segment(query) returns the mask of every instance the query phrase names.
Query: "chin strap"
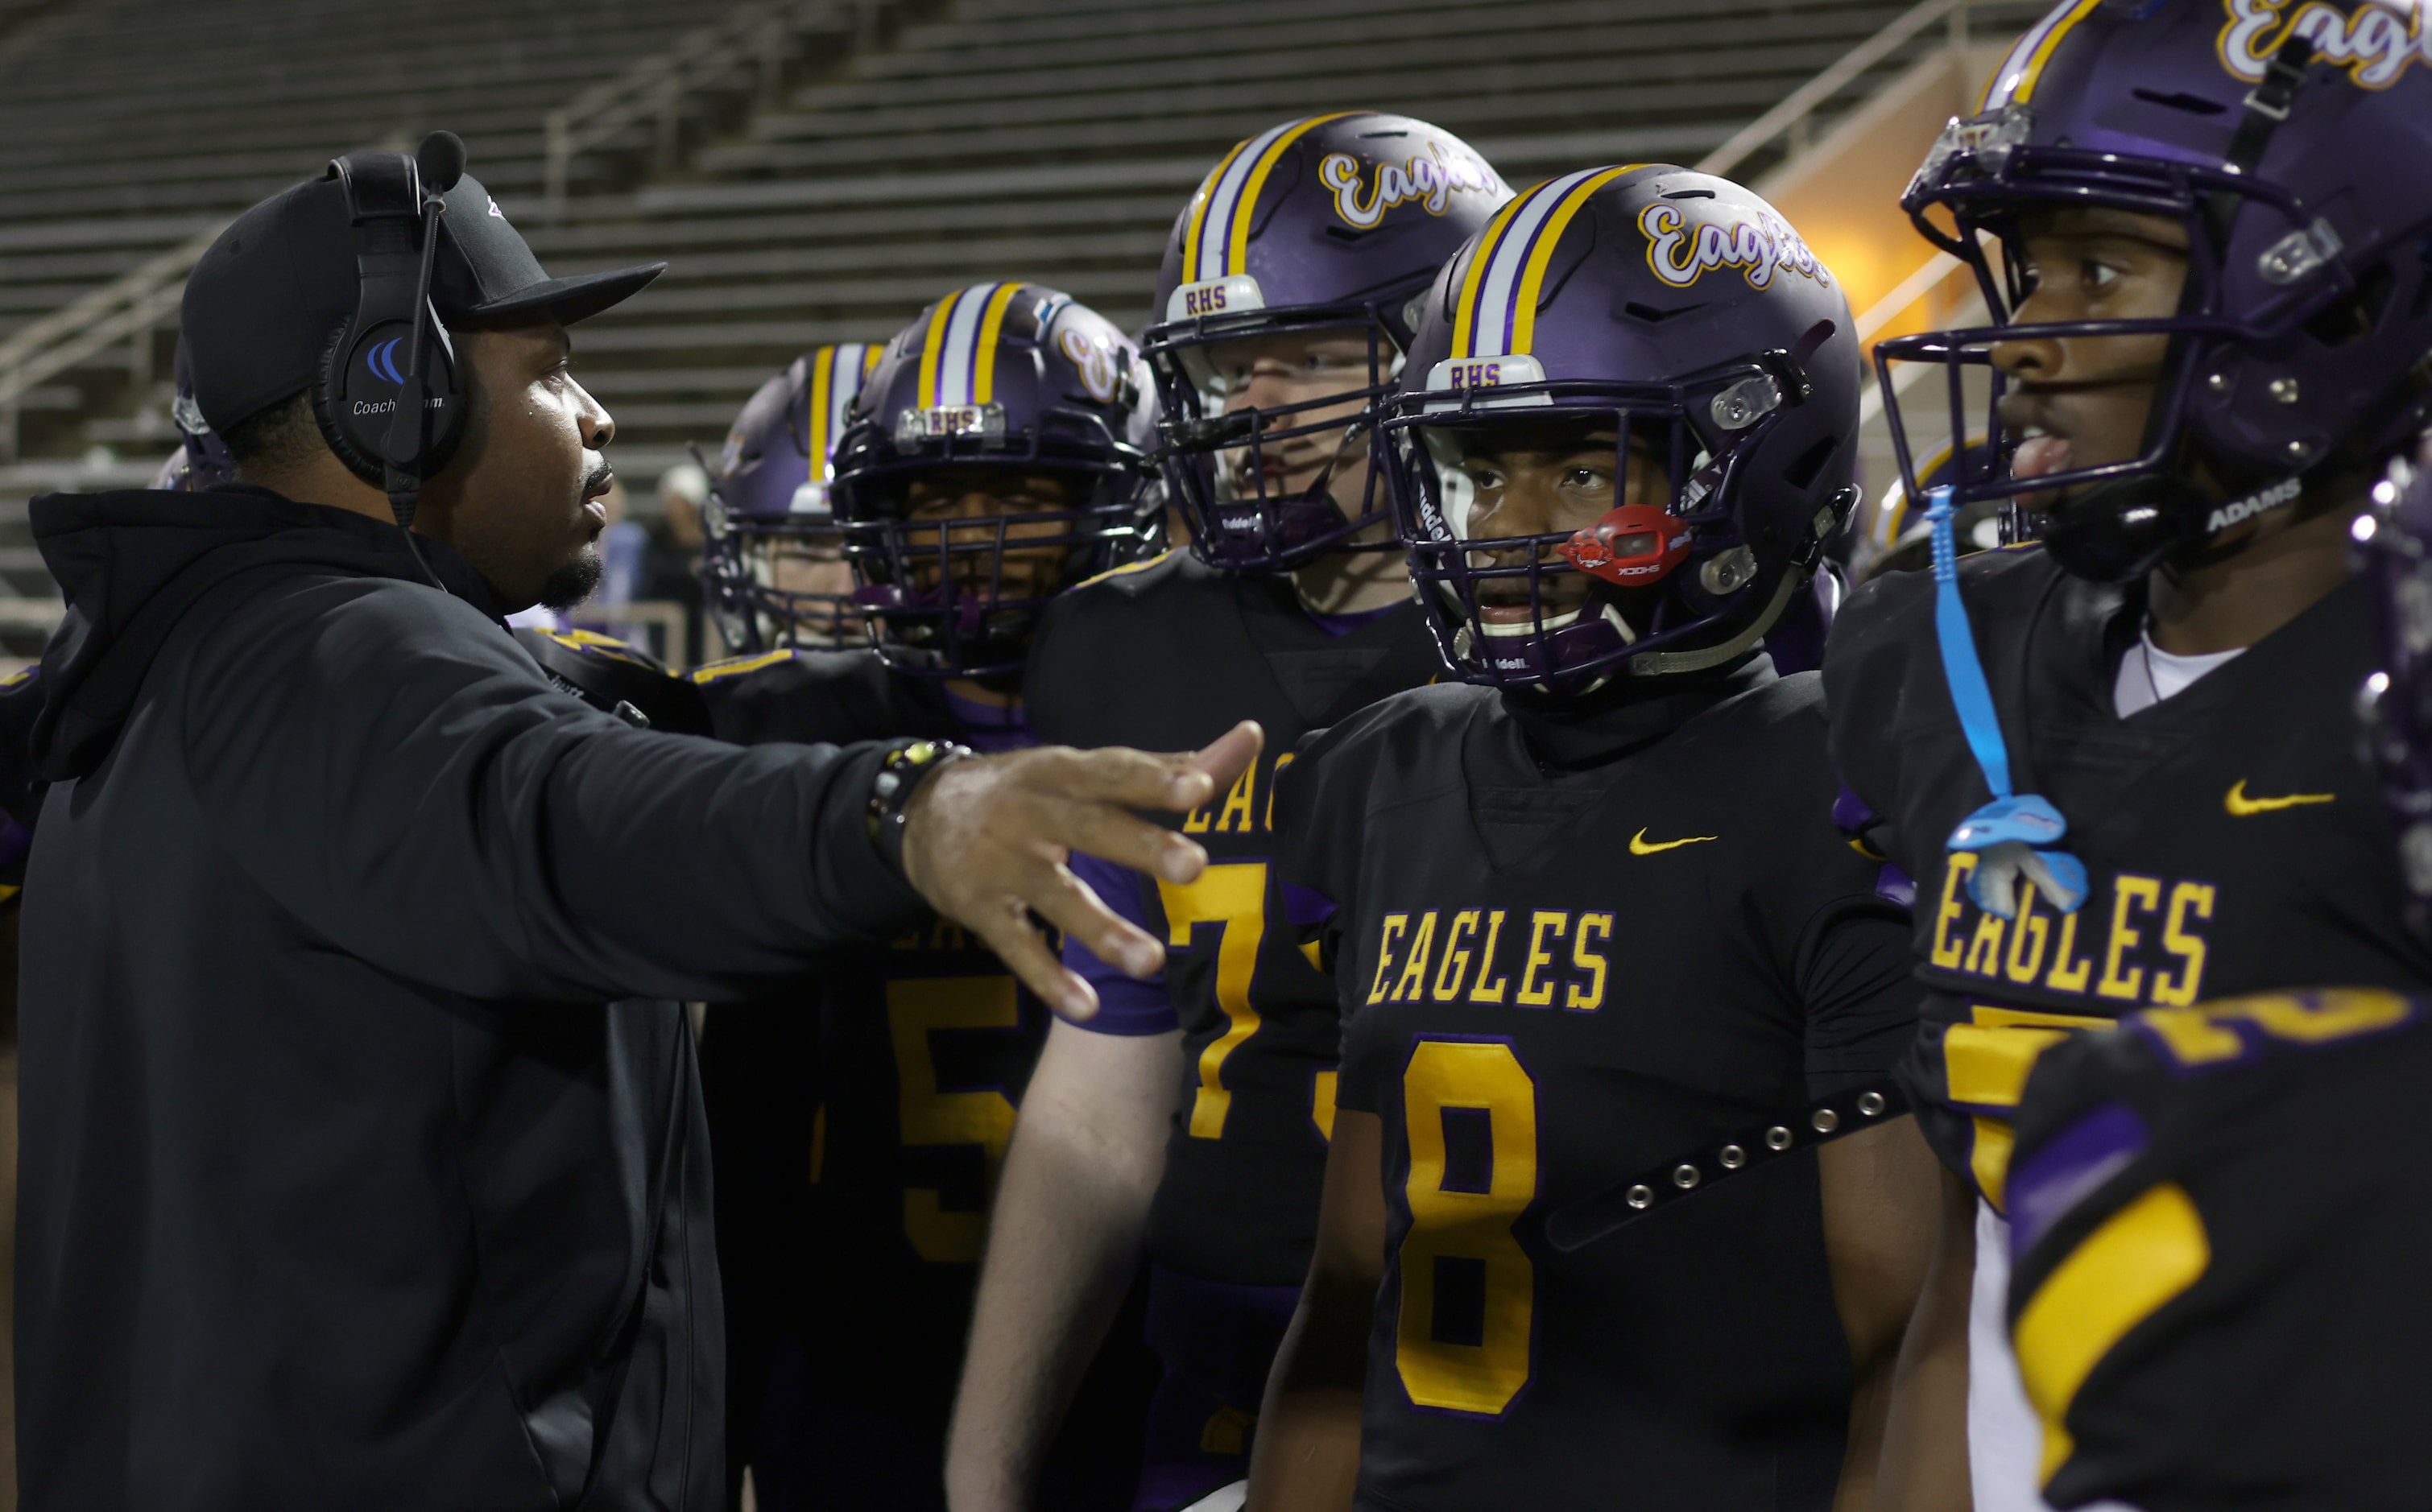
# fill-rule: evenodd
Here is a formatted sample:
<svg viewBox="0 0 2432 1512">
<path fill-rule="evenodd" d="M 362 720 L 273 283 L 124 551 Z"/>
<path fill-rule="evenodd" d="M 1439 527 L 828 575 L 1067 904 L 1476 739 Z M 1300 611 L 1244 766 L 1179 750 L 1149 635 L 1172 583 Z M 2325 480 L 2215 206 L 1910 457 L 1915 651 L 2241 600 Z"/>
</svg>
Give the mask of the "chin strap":
<svg viewBox="0 0 2432 1512">
<path fill-rule="evenodd" d="M 1632 658 L 1628 667 L 1632 676 L 1674 675 L 1704 670 L 1731 661 L 1755 646 L 1785 612 L 1797 592 L 1811 580 L 1808 572 L 1795 567 L 1783 572 L 1773 597 L 1748 629 L 1717 646 L 1679 652 L 1650 651 Z"/>
<path fill-rule="evenodd" d="M 2006 746 L 1958 587 L 1951 488 L 1931 490 L 1928 512 L 1936 595 L 1935 625 L 1946 681 L 1964 733 L 1993 799 L 1965 818 L 1945 843 L 1948 852 L 1972 852 L 1977 860 L 1968 882 L 1970 898 L 1983 909 L 2002 918 L 2015 918 L 2021 874 L 2063 914 L 2075 913 L 2088 894 L 2087 872 L 2072 854 L 2052 848 L 2067 833 L 2067 820 L 2052 803 L 2036 795 L 2014 795 Z"/>
</svg>

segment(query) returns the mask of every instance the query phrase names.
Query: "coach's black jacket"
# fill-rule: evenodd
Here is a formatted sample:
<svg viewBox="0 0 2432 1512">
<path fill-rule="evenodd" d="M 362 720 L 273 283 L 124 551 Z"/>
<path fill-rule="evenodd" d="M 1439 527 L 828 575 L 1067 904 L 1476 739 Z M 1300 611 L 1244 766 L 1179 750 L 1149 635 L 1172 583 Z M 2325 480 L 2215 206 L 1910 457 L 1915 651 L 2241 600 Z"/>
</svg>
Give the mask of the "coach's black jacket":
<svg viewBox="0 0 2432 1512">
<path fill-rule="evenodd" d="M 431 589 L 389 525 L 244 490 L 45 497 L 31 507 L 36 536 L 71 608 L 44 660 L 30 756 L 49 787 L 29 867 L 23 924 L 23 1177 L 17 1276 L 19 1447 L 24 1504 L 31 1512 L 714 1508 L 720 1488 L 721 1334 L 704 1138 L 689 1035 L 675 1000 L 739 996 L 823 946 L 884 934 L 918 903 L 868 841 L 858 814 L 877 748 L 729 746 L 635 730 L 553 689 L 497 619 L 478 578 L 451 550 L 424 547 L 449 592 Z"/>
</svg>

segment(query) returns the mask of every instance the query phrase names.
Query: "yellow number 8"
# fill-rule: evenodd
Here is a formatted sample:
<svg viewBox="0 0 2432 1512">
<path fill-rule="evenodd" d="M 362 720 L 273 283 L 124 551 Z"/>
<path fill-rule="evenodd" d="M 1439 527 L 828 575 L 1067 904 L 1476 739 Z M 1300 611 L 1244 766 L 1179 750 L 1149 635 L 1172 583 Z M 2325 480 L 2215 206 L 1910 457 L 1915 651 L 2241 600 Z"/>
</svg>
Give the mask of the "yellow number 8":
<svg viewBox="0 0 2432 1512">
<path fill-rule="evenodd" d="M 1416 1045 L 1405 1073 L 1404 1102 L 1410 1165 L 1404 1194 L 1412 1222 L 1396 1257 L 1401 1287 L 1395 1361 L 1403 1386 L 1414 1404 L 1487 1415 L 1502 1413 L 1528 1380 L 1532 1352 L 1533 1266 L 1511 1228 L 1535 1196 L 1538 1174 L 1534 1083 L 1506 1043 L 1423 1039 Z M 1482 1169 L 1455 1170 L 1448 1153 L 1447 1111 L 1482 1114 L 1486 1138 Z"/>
</svg>

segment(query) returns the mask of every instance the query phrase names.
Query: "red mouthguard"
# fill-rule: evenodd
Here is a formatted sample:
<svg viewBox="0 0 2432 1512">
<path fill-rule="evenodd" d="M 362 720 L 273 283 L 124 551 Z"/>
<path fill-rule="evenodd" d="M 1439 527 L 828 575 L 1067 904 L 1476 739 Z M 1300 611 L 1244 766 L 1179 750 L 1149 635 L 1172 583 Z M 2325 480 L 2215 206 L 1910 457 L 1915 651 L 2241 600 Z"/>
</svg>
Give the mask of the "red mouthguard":
<svg viewBox="0 0 2432 1512">
<path fill-rule="evenodd" d="M 1645 503 L 1618 507 L 1557 548 L 1557 555 L 1589 575 L 1623 586 L 1641 586 L 1658 581 L 1687 558 L 1691 546 L 1689 526 L 1662 509 Z"/>
</svg>

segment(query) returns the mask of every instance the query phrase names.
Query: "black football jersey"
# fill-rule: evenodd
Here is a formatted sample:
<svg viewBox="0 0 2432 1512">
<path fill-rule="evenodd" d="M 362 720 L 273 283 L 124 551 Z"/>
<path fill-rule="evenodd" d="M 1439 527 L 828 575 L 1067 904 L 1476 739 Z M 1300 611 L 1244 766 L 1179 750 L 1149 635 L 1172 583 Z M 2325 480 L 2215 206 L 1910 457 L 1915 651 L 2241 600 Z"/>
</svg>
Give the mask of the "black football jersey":
<svg viewBox="0 0 2432 1512">
<path fill-rule="evenodd" d="M 1737 672 L 1555 726 L 1512 696 L 1456 684 L 1412 691 L 1365 711 L 1309 744 L 1282 783 L 1288 881 L 1336 905 L 1317 931 L 1346 1016 L 1339 1103 L 1382 1118 L 1390 1248 L 1370 1345 L 1358 1506 L 1375 1511 L 1495 1506 L 1827 1507 L 1832 1502 L 1849 1411 L 1850 1365 L 1830 1287 L 1813 1151 L 1751 1168 L 1569 1253 L 1547 1242 L 1547 1217 L 1642 1171 L 1893 1067 L 1915 1031 L 1904 911 L 1873 891 L 1879 867 L 1850 851 L 1832 826 L 1820 691 L 1814 674 L 1778 680 L 1763 658 Z"/>
<path fill-rule="evenodd" d="M 637 714 L 646 727 L 665 732 L 701 735 L 712 733 L 708 713 L 695 685 L 647 653 L 615 638 L 591 631 L 516 628 L 511 632 L 557 687 L 610 713 L 625 708 L 629 720 Z"/>
<path fill-rule="evenodd" d="M 1183 1031 L 1186 1079 L 1149 1227 L 1148 1252 L 1159 1264 L 1196 1277 L 1254 1285 L 1297 1285 L 1307 1274 L 1331 1120 L 1340 1034 L 1331 983 L 1293 944 L 1273 860 L 1275 781 L 1304 732 L 1325 727 L 1386 695 L 1429 682 L 1443 668 L 1414 605 L 1399 607 L 1338 638 L 1310 621 L 1283 578 L 1220 573 L 1180 551 L 1085 583 L 1052 605 L 1030 660 L 1024 702 L 1042 739 L 1085 748 L 1114 745 L 1170 751 L 1197 749 L 1246 717 L 1261 723 L 1267 741 L 1256 766 L 1199 812 L 1168 820 L 1207 848 L 1212 865 L 1188 886 L 1140 879 L 1146 925 L 1170 942 L 1166 977 Z"/>
<path fill-rule="evenodd" d="M 2009 750 L 2015 788 L 2053 801 L 2069 825 L 2062 846 L 2087 866 L 2090 894 L 2072 915 L 2024 889 L 2015 921 L 1977 909 L 1964 885 L 1975 857 L 1943 849 L 1954 827 L 1991 797 L 1968 748 L 1943 677 L 1930 574 L 1900 572 L 1872 580 L 1838 616 L 1826 660 L 1834 765 L 1873 818 L 1856 842 L 1885 853 L 1917 882 L 1914 953 L 1929 997 L 1917 1047 L 1903 1074 L 1936 1152 L 2001 1206 L 2014 1106 L 2035 1055 L 2074 1029 L 2107 1026 L 2130 1011 L 2335 981 L 2404 989 L 2432 981 L 2432 953 L 2405 928 L 2393 835 L 2356 736 L 2354 697 L 2375 662 L 2363 591 L 2348 584 L 2180 694 L 2121 720 L 2113 708 L 2115 673 L 2142 624 L 2141 593 L 2069 579 L 2038 547 L 1981 553 L 1960 563 L 1962 591 Z"/>
<path fill-rule="evenodd" d="M 2432 1324 L 2422 1268 L 2432 1248 L 2432 1126 L 2420 1112 L 2432 1079 L 2432 1018 L 2424 1000 L 2379 989 L 2327 989 L 2143 1011 L 2112 1034 L 2083 1035 L 2043 1056 L 2026 1087 L 2009 1183 L 2015 1259 L 2009 1316 L 2021 1373 L 2044 1423 L 2046 1498 L 2060 1508 L 2116 1499 L 2147 1511 L 2398 1512 L 2432 1504 L 2432 1473 L 2422 1440 Z"/>
<path fill-rule="evenodd" d="M 789 1277 L 775 1306 L 823 1359 L 812 1382 L 916 1420 L 945 1412 L 959 1368 L 990 1192 L 1013 1126 L 1017 1103 L 1044 1036 L 1048 1011 L 961 927 L 935 919 L 881 949 L 837 952 L 814 978 L 759 1002 L 713 1006 L 703 1038 L 704 1085 L 746 1089 L 750 1110 L 710 1103 L 721 1213 L 747 1202 L 765 1215 L 808 1200 L 815 1246 L 784 1258 Z M 785 651 L 708 664 L 693 675 L 722 737 L 744 743 L 953 737 L 958 730 L 937 685 L 889 674 L 872 651 Z M 817 1012 L 817 1049 L 806 1054 L 800 1025 Z M 717 1124 L 751 1126 L 755 1137 L 718 1138 Z M 728 1193 L 728 1182 L 763 1187 L 755 1198 Z M 764 1256 L 741 1256 L 747 1269 L 766 1266 Z"/>
</svg>

